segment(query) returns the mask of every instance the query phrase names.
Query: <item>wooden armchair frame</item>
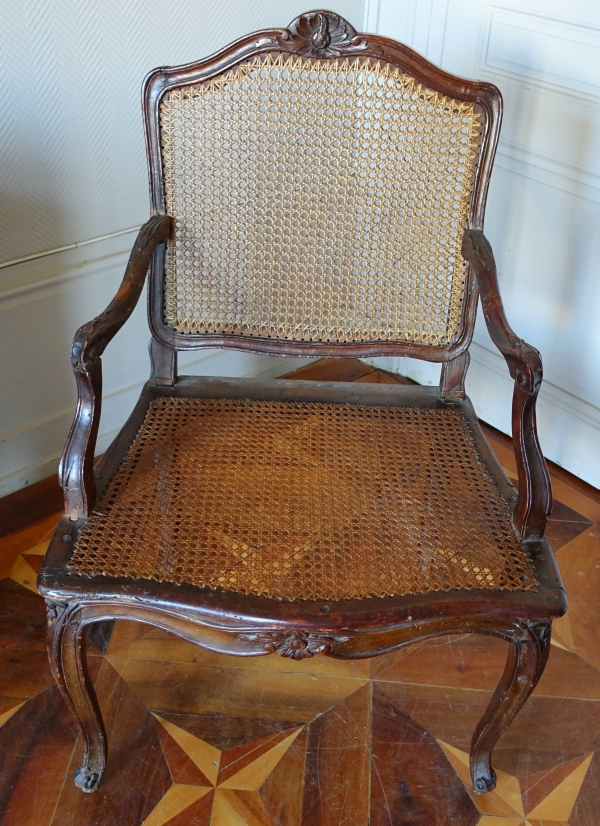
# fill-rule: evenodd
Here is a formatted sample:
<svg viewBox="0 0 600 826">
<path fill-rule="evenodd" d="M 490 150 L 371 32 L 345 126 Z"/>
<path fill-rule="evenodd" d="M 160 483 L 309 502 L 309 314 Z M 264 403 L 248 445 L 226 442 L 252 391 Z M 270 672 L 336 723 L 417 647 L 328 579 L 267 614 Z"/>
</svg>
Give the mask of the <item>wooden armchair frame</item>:
<svg viewBox="0 0 600 826">
<path fill-rule="evenodd" d="M 549 651 L 551 620 L 567 610 L 564 590 L 544 531 L 551 505 L 550 481 L 536 433 L 535 406 L 543 373 L 539 353 L 516 336 L 508 325 L 500 298 L 493 253 L 481 229 L 487 189 L 501 120 L 501 96 L 494 86 L 457 79 L 436 68 L 406 47 L 383 37 L 357 34 L 349 24 L 329 12 L 313 12 L 296 19 L 288 29 L 263 30 L 240 40 L 208 59 L 188 66 L 155 70 L 146 81 L 144 97 L 153 216 L 140 230 L 121 287 L 106 311 L 77 332 L 71 355 L 80 398 L 61 464 L 60 476 L 65 496 L 65 513 L 58 526 L 39 577 L 39 587 L 47 602 L 49 654 L 56 679 L 81 726 L 85 753 L 74 782 L 86 793 L 97 789 L 106 763 L 106 739 L 102 719 L 85 660 L 86 627 L 94 623 L 124 618 L 154 625 L 214 651 L 250 657 L 274 653 L 299 660 L 320 653 L 339 658 L 368 658 L 422 639 L 446 634 L 478 632 L 502 638 L 511 644 L 505 671 L 471 742 L 471 772 L 476 793 L 494 789 L 495 777 L 490 761 L 493 747 L 540 679 Z M 171 219 L 165 212 L 158 126 L 158 103 L 168 88 L 203 81 L 254 55 L 275 52 L 331 59 L 356 55 L 387 61 L 405 69 L 430 87 L 462 100 L 475 101 L 484 115 L 481 158 L 474 187 L 468 228 L 464 232 L 462 252 L 468 264 L 460 333 L 448 348 L 438 348 L 405 342 L 326 343 L 281 341 L 238 336 L 184 335 L 167 328 L 162 316 L 165 245 L 171 233 Z M 458 409 L 471 425 L 478 450 L 513 513 L 514 526 L 528 553 L 538 588 L 529 591 L 459 590 L 340 601 L 281 601 L 220 590 L 104 576 L 72 577 L 66 570 L 80 531 L 122 460 L 152 400 L 166 397 L 197 398 L 212 397 L 316 401 Z M 337 383 L 177 377 L 176 350 L 217 346 L 283 355 L 330 356 L 408 355 L 443 362 L 440 388 L 374 386 Z M 111 339 L 130 316 L 138 300 L 149 268 L 151 272 L 149 294 L 151 376 L 126 426 L 95 468 L 93 462 L 100 413 L 102 378 L 101 355 Z M 512 422 L 519 481 L 516 493 L 485 441 L 463 387 L 479 295 L 490 336 L 505 358 L 514 383 Z"/>
</svg>

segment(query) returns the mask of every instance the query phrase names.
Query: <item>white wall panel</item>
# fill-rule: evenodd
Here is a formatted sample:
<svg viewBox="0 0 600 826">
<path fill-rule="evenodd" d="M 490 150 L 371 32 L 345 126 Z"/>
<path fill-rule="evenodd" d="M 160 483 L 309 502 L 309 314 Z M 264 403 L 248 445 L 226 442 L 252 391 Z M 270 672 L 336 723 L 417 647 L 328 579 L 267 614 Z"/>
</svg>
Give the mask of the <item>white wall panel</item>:
<svg viewBox="0 0 600 826">
<path fill-rule="evenodd" d="M 0 497 L 54 473 L 75 410 L 76 392 L 70 362 L 70 348 L 74 330 L 97 314 L 108 304 L 120 282 L 135 233 L 0 270 L 0 345 L 0 385 L 3 391 L 0 411 Z M 147 346 L 150 336 L 147 324 L 145 301 L 143 296 L 134 312 L 103 355 L 104 394 L 97 453 L 103 452 L 131 411 L 149 373 Z M 179 356 L 180 373 L 231 376 L 280 375 L 304 365 L 307 360 L 276 358 L 232 351 L 205 350 Z"/>
<path fill-rule="evenodd" d="M 528 0 L 500 3 L 487 0 L 373 0 L 368 11 L 380 33 L 398 37 L 450 72 L 466 77 L 491 81 L 500 87 L 506 104 L 503 128 L 488 201 L 486 231 L 496 254 L 501 290 L 509 319 L 516 332 L 542 351 L 545 379 L 538 404 L 540 437 L 546 456 L 594 485 L 600 486 L 600 323 L 600 99 L 600 4 L 577 0 Z M 510 427 L 511 382 L 480 318 L 477 325 L 467 386 L 480 417 L 508 433 Z M 394 367 L 426 383 L 437 383 L 440 368 L 405 360 Z"/>
<path fill-rule="evenodd" d="M 522 79 L 535 80 L 558 86 L 570 91 L 578 91 L 597 97 L 600 93 L 600 30 L 588 25 L 584 25 L 505 6 L 491 6 L 487 32 L 484 65 L 492 69 L 504 70 Z"/>
<path fill-rule="evenodd" d="M 0 496 L 54 473 L 74 411 L 75 385 L 70 366 L 70 345 L 76 328 L 102 311 L 118 287 L 137 228 L 149 216 L 147 176 L 139 90 L 145 74 L 156 66 L 186 62 L 204 57 L 238 37 L 262 27 L 284 26 L 307 8 L 302 0 L 232 0 L 226 3 L 215 0 L 58 0 L 3 3 L 0 37 L 0 307 Z M 147 345 L 149 337 L 143 300 L 132 317 L 110 345 L 104 358 L 105 389 L 98 451 L 102 452 L 129 414 L 149 371 Z M 280 375 L 306 363 L 306 359 L 278 359 L 229 351 L 203 351 L 179 358 L 181 371 L 211 375 Z M 336 9 L 359 28 L 363 26 L 365 0 L 337 0 Z M 49 255 L 43 252 L 89 240 L 91 244 Z M 39 253 L 43 257 L 2 267 L 8 261 Z M 132 227 L 129 233 L 97 239 Z"/>
</svg>

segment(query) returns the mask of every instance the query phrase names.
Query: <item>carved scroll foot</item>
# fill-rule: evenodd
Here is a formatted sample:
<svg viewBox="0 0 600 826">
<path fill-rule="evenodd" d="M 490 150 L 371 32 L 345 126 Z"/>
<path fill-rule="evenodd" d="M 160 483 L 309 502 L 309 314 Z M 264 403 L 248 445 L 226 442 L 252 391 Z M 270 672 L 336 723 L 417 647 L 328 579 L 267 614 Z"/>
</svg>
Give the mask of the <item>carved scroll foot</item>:
<svg viewBox="0 0 600 826">
<path fill-rule="evenodd" d="M 473 789 L 476 794 L 481 795 L 494 790 L 497 782 L 496 774 L 491 764 L 490 759 L 479 761 L 478 765 L 471 764 L 471 770 L 473 781 Z"/>
<path fill-rule="evenodd" d="M 471 745 L 471 773 L 475 794 L 483 794 L 494 789 L 496 784 L 496 776 L 491 765 L 492 750 L 500 736 L 512 721 L 535 687 L 544 669 L 549 651 L 551 626 L 550 622 L 531 623 L 523 620 L 516 627 L 513 634 L 509 637 L 511 645 L 505 669 L 499 684 L 482 719 L 475 730 Z"/>
<path fill-rule="evenodd" d="M 90 766 L 82 765 L 75 771 L 74 778 L 75 785 L 83 791 L 89 793 L 95 792 L 99 785 L 101 777 L 101 773 L 94 771 Z"/>
<path fill-rule="evenodd" d="M 95 692 L 87 670 L 85 651 L 86 636 L 82 622 L 81 611 L 77 604 L 57 603 L 46 601 L 48 620 L 47 640 L 50 662 L 57 684 L 78 722 L 81 730 L 84 752 L 82 764 L 75 773 L 75 785 L 88 794 L 98 789 L 106 763 L 107 749 L 105 732 Z"/>
</svg>

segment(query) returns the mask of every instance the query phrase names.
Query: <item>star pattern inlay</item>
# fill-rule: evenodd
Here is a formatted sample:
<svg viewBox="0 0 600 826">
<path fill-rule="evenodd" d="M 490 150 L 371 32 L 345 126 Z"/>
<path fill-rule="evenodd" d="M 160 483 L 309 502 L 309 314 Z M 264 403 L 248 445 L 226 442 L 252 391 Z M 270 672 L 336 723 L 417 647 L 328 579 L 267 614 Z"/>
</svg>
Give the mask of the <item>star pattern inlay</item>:
<svg viewBox="0 0 600 826">
<path fill-rule="evenodd" d="M 482 816 L 476 826 L 569 826 L 568 822 L 593 756 L 589 754 L 554 768 L 551 772 L 542 772 L 539 777 L 528 778 L 520 783 L 517 777 L 496 769 L 497 779 L 496 789 L 480 797 L 472 792 L 468 754 L 438 739 L 447 758 L 463 783 Z M 535 794 L 536 785 L 540 787 Z"/>
<path fill-rule="evenodd" d="M 192 811 L 198 801 L 211 796 L 211 800 L 205 800 L 206 826 L 270 826 L 270 820 L 258 792 L 305 726 L 300 726 L 222 751 L 155 713 L 158 725 L 163 729 L 159 733 L 172 774 L 176 777 L 187 769 L 180 758 L 184 755 L 189 759 L 192 774 L 186 775 L 195 782 L 175 782 L 145 819 L 142 826 L 163 826 L 188 810 Z M 176 746 L 184 753 L 176 762 Z M 197 772 L 194 778 L 194 766 Z"/>
</svg>

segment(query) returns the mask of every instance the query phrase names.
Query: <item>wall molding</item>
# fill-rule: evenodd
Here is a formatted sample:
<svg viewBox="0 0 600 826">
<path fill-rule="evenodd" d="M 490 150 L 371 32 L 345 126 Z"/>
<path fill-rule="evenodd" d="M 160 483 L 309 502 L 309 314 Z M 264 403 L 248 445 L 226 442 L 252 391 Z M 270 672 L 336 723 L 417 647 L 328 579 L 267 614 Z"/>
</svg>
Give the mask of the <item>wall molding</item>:
<svg viewBox="0 0 600 826">
<path fill-rule="evenodd" d="M 437 65 L 442 62 L 446 18 L 448 13 L 449 0 L 396 0 L 389 2 L 382 0 L 367 0 L 365 8 L 365 31 L 388 35 L 409 46 Z M 444 20 L 444 26 L 434 26 L 433 21 Z"/>
<path fill-rule="evenodd" d="M 0 284 L 0 351 L 12 354 L 12 362 L 0 362 L 3 386 L 11 388 L 0 411 L 0 497 L 54 474 L 75 412 L 75 390 L 69 358 L 71 339 L 77 327 L 102 311 L 120 284 L 135 235 L 135 229 L 128 234 L 101 240 L 84 248 L 70 249 L 49 257 L 21 262 L 0 272 L 4 277 Z M 147 346 L 150 336 L 146 319 L 145 302 L 142 298 L 128 323 L 117 336 L 126 336 L 114 348 L 130 354 L 125 370 L 122 359 L 109 345 L 104 361 L 105 388 L 97 453 L 103 452 L 122 426 L 135 404 L 149 373 Z M 280 358 L 230 350 L 201 350 L 179 355 L 180 373 L 220 376 L 253 376 L 276 377 L 292 371 L 314 359 Z M 50 356 L 50 364 L 44 370 L 52 376 L 40 375 L 40 347 L 35 335 L 31 335 L 15 350 L 9 323 L 16 324 L 18 329 L 34 327 Z M 34 406 L 25 399 L 34 397 Z"/>
<path fill-rule="evenodd" d="M 12 466 L 13 470 L 0 476 L 0 498 L 56 473 L 62 449 L 75 412 L 75 405 L 70 406 L 11 432 L 0 434 L 0 453 L 2 468 Z M 208 351 L 199 357 L 182 359 L 180 372 L 213 376 L 236 376 L 276 378 L 305 365 L 316 359 L 257 357 L 253 354 L 228 351 Z M 97 454 L 103 453 L 114 439 L 137 401 L 146 379 L 102 395 L 102 421 L 96 449 Z"/>
<path fill-rule="evenodd" d="M 379 32 L 381 5 L 381 0 L 365 0 L 365 6 L 363 28 L 363 32 L 374 33 Z"/>
<path fill-rule="evenodd" d="M 121 280 L 137 227 L 122 235 L 99 239 L 0 268 L 0 312 L 13 326 L 18 323 L 26 332 L 17 349 L 0 321 L 0 349 L 12 355 L 0 365 L 10 393 L 0 415 L 0 496 L 54 473 L 73 413 L 73 383 L 68 360 L 68 343 L 77 326 L 105 308 L 104 295 L 110 298 Z M 600 486 L 600 407 L 560 387 L 560 376 L 544 380 L 538 410 L 541 441 L 548 457 L 595 486 Z M 480 75 L 582 105 L 577 111 L 596 115 L 600 101 L 600 84 L 597 93 L 562 85 L 553 79 L 486 64 L 486 58 L 493 10 L 540 21 L 540 26 L 556 26 L 600 43 L 600 27 L 549 15 L 523 11 L 523 7 L 497 1 L 483 17 L 480 32 L 473 37 L 475 72 L 480 65 Z M 415 48 L 436 64 L 443 63 L 446 22 L 452 0 L 367 0 L 364 7 L 364 30 L 388 34 Z M 119 361 L 107 351 L 105 372 L 107 384 L 98 450 L 104 450 L 131 410 L 148 372 L 147 339 L 142 301 L 127 328 L 134 327 L 115 349 L 135 355 L 135 370 L 121 373 Z M 502 139 L 496 163 L 501 169 L 600 204 L 600 171 Z M 509 433 L 512 384 L 501 355 L 474 341 L 467 388 L 482 419 Z M 229 375 L 282 375 L 307 360 L 278 360 L 231 351 L 204 351 L 180 356 L 181 371 Z M 368 360 L 429 385 L 439 381 L 439 365 L 405 359 Z M 34 396 L 29 390 L 40 358 L 31 341 L 38 330 L 43 333 L 45 346 L 53 351 L 52 359 L 41 353 L 44 369 L 57 387 Z"/>
<path fill-rule="evenodd" d="M 2 89 L 2 152 L 0 156 L 0 259 L 4 262 L 100 236 L 142 221 L 148 209 L 148 188 L 139 92 L 144 76 L 156 66 L 181 65 L 212 54 L 252 31 L 286 25 L 304 9 L 294 0 L 238 0 L 225 3 L 214 0 L 170 0 L 151 4 L 125 0 L 65 0 L 55 3 L 26 2 L 4 6 L 0 34 L 3 62 Z M 335 11 L 358 25 L 364 16 L 364 0 L 336 0 Z"/>
<path fill-rule="evenodd" d="M 63 246 L 34 253 L 18 258 L 0 263 L 0 270 L 15 266 L 15 265 L 46 257 L 70 250 L 80 248 L 116 237 L 128 234 L 139 230 L 140 226 L 136 226 L 110 233 L 100 236 L 82 241 L 69 244 Z"/>
<path fill-rule="evenodd" d="M 582 46 L 589 45 L 598 50 L 598 62 L 600 62 L 600 27 L 554 15 L 541 14 L 506 4 L 493 3 L 488 5 L 486 19 L 481 28 L 479 48 L 479 75 L 493 81 L 507 81 L 572 103 L 573 99 L 596 110 L 600 104 L 600 71 L 597 84 L 582 84 L 565 76 L 563 82 L 556 79 L 561 76 L 526 67 L 519 71 L 490 58 L 490 45 L 495 25 L 526 23 L 520 27 L 535 34 L 539 34 L 572 42 L 579 40 Z M 506 170 L 538 182 L 595 202 L 600 202 L 600 170 L 584 166 L 571 161 L 517 144 L 501 138 L 496 163 Z"/>
<path fill-rule="evenodd" d="M 600 105 L 600 97 L 594 95 L 576 91 L 571 91 L 557 84 L 553 84 L 549 81 L 543 81 L 534 77 L 523 74 L 519 74 L 482 64 L 479 71 L 479 79 L 498 83 L 507 82 L 519 83 L 520 85 L 569 102 L 574 99 L 583 104 L 596 109 Z"/>
<path fill-rule="evenodd" d="M 600 408 L 587 400 L 568 391 L 551 381 L 548 377 L 544 377 L 540 394 L 540 403 L 547 403 L 558 407 L 569 415 L 595 428 L 600 432 Z M 474 341 L 471 347 L 471 359 L 502 378 L 512 382 L 508 373 L 506 363 L 501 354 Z"/>
<path fill-rule="evenodd" d="M 365 15 L 365 26 L 368 31 L 391 32 L 391 36 L 404 38 L 406 43 L 438 65 L 442 64 L 447 15 L 450 0 L 426 0 L 422 3 L 415 0 L 403 0 L 391 3 L 384 0 L 368 0 Z M 511 142 L 501 137 L 496 164 L 508 171 L 600 204 L 600 170 L 588 167 Z M 512 72 L 490 65 L 486 60 L 494 14 L 503 13 L 511 14 L 579 32 L 587 32 L 595 36 L 600 50 L 600 27 L 556 16 L 533 13 L 508 4 L 493 3 L 488 5 L 487 16 L 481 27 L 478 64 L 480 78 L 508 80 L 569 100 L 575 96 L 583 102 L 596 108 L 600 105 L 600 85 L 597 94 L 581 93 L 568 86 L 562 86 L 521 73 Z M 394 22 L 397 32 L 390 29 Z"/>
<path fill-rule="evenodd" d="M 600 489 L 600 409 L 573 395 L 549 381 L 544 379 L 537 404 L 537 415 L 538 429 L 542 451 L 547 458 L 595 487 Z M 506 370 L 501 371 L 501 357 L 474 343 L 471 348 L 472 360 L 467 379 L 467 391 L 472 399 L 478 416 L 485 422 L 510 435 L 510 413 L 513 384 Z"/>
<path fill-rule="evenodd" d="M 466 76 L 498 83 L 511 98 L 516 118 L 521 104 L 531 121 L 519 119 L 510 140 L 501 136 L 495 165 L 501 172 L 491 190 L 501 197 L 509 185 L 517 187 L 524 202 L 509 214 L 502 201 L 488 204 L 488 229 L 495 240 L 499 265 L 510 260 L 513 280 L 530 277 L 538 289 L 546 291 L 544 304 L 552 314 L 547 324 L 538 318 L 529 326 L 521 305 L 519 317 L 523 334 L 540 343 L 542 354 L 556 335 L 565 348 L 573 341 L 574 357 L 596 359 L 581 375 L 596 375 L 598 340 L 582 295 L 584 284 L 591 303 L 597 299 L 593 275 L 598 246 L 592 231 L 598 210 L 589 203 L 600 203 L 600 163 L 596 163 L 600 94 L 600 28 L 597 8 L 512 0 L 373 0 L 369 13 L 379 24 L 378 32 L 402 40 L 445 69 Z M 563 358 L 554 361 L 559 374 L 547 369 L 538 404 L 538 420 L 541 443 L 546 456 L 596 487 L 600 487 L 600 398 L 592 381 L 584 390 L 575 385 Z M 466 387 L 480 418 L 509 434 L 513 384 L 502 357 L 482 332 L 480 344 L 476 333 Z M 369 362 L 433 386 L 439 382 L 440 366 L 410 359 L 377 359 Z M 530 286 L 520 295 L 534 313 L 536 296 Z M 532 244 L 544 244 L 544 233 L 548 233 L 546 255 L 535 256 Z M 585 244 L 573 228 L 561 235 L 566 217 L 576 222 Z M 575 14 L 576 8 L 592 22 L 570 19 L 560 13 Z M 532 241 L 519 247 L 516 259 L 514 246 L 523 233 Z M 573 312 L 579 314 L 584 332 L 574 330 Z M 524 186 L 519 177 L 550 188 L 545 189 Z M 573 252 L 569 232 L 581 255 Z M 575 197 L 567 200 L 556 189 Z M 498 27 L 515 24 L 515 30 Z M 518 27 L 532 31 L 530 37 Z M 519 178 L 506 179 L 506 172 Z"/>
<path fill-rule="evenodd" d="M 0 305 L 17 306 L 21 303 L 31 300 L 36 300 L 52 291 L 59 291 L 74 285 L 75 282 L 88 279 L 94 274 L 105 275 L 107 271 L 113 272 L 120 266 L 123 273 L 139 227 L 95 240 L 88 244 L 69 247 L 64 250 L 57 250 L 47 256 L 40 256 L 15 263 L 0 270 Z"/>
<path fill-rule="evenodd" d="M 600 103 L 600 72 L 597 83 L 589 83 L 569 77 L 563 74 L 550 72 L 523 65 L 522 69 L 509 67 L 519 65 L 511 61 L 490 57 L 490 48 L 495 25 L 510 25 L 540 35 L 559 40 L 578 43 L 581 47 L 590 46 L 600 52 L 600 27 L 590 24 L 565 18 L 555 15 L 547 15 L 525 10 L 508 4 L 490 3 L 487 9 L 487 19 L 481 30 L 479 50 L 479 59 L 480 71 L 486 74 L 492 74 L 540 89 L 545 93 L 554 95 L 571 100 L 575 98 L 597 107 Z"/>
<path fill-rule="evenodd" d="M 565 160 L 561 158 L 521 146 L 501 138 L 497 153 L 495 165 L 508 171 L 596 203 L 600 203 L 600 172 L 594 169 Z"/>
</svg>

